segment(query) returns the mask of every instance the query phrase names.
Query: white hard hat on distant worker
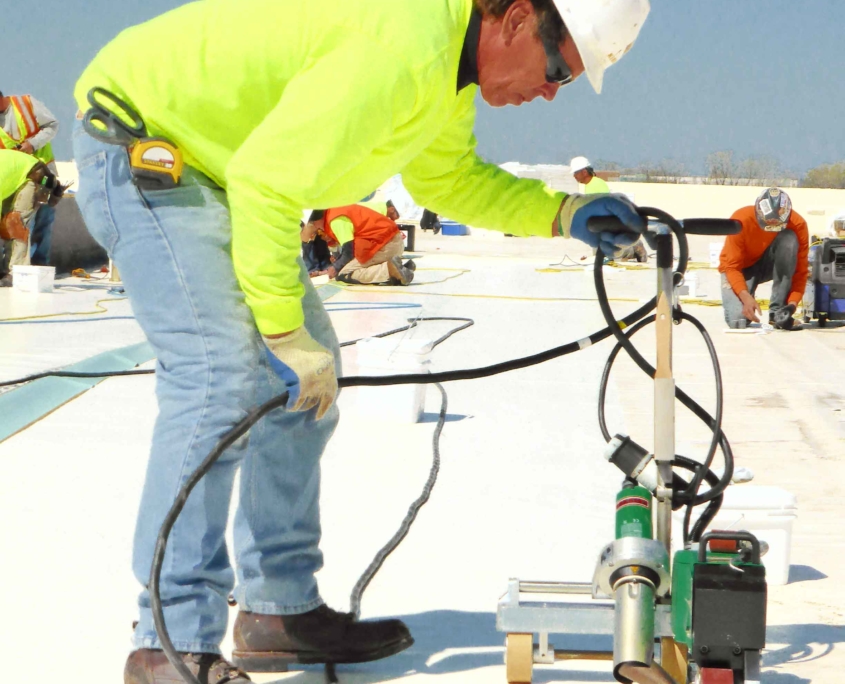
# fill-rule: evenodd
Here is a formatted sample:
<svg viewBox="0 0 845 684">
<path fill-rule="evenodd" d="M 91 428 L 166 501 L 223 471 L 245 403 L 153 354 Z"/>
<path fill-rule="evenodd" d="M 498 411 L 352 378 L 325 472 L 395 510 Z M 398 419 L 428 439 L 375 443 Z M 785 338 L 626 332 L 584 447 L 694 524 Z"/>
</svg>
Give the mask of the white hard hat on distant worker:
<svg viewBox="0 0 845 684">
<path fill-rule="evenodd" d="M 790 217 L 792 208 L 791 201 L 787 193 L 776 187 L 771 187 L 759 195 L 755 203 L 755 212 L 759 226 L 764 230 L 770 232 L 779 232 L 785 228 Z"/>
<path fill-rule="evenodd" d="M 604 71 L 622 57 L 633 45 L 650 10 L 649 0 L 552 0 L 560 15 L 579 52 L 587 76 L 596 93 L 601 93 Z"/>
<path fill-rule="evenodd" d="M 570 165 L 570 170 L 573 174 L 579 171 L 589 168 L 591 165 L 589 161 L 586 157 L 582 156 L 576 156 L 571 160 Z"/>
</svg>

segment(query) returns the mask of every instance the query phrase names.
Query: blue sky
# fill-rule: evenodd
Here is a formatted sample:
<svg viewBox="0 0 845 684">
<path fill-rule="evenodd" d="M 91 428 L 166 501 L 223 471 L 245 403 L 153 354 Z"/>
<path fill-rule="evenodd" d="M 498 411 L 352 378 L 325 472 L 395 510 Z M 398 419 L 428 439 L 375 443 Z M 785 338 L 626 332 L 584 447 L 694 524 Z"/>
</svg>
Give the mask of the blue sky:
<svg viewBox="0 0 845 684">
<path fill-rule="evenodd" d="M 480 153 L 494 162 L 565 163 L 576 154 L 628 164 L 673 159 L 699 171 L 708 153 L 729 149 L 739 156 L 770 155 L 798 174 L 818 164 L 845 160 L 845 71 L 842 0 L 652 0 L 652 10 L 635 48 L 606 74 L 603 95 L 595 96 L 585 78 L 562 90 L 554 103 L 539 102 L 517 108 L 493 109 L 479 101 L 476 130 Z M 48 105 L 64 125 L 55 147 L 59 159 L 71 158 L 70 129 L 76 108 L 71 97 L 74 82 L 96 51 L 120 30 L 184 3 L 174 0 L 145 0 L 141 3 L 118 0 L 79 0 L 73 3 L 39 0 L 37 18 L 26 12 L 4 17 L 0 87 L 6 93 L 30 92 Z M 20 62 L 10 64 L 11 55 L 22 55 Z M 26 36 L 34 36 L 38 43 L 29 43 Z"/>
</svg>

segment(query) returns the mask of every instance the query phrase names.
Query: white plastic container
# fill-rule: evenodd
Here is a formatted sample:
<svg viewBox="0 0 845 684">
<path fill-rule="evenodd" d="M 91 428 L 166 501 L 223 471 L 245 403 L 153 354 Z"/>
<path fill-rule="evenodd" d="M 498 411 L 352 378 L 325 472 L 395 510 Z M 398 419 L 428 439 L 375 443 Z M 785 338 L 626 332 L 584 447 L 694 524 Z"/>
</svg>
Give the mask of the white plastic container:
<svg viewBox="0 0 845 684">
<path fill-rule="evenodd" d="M 358 373 L 362 375 L 382 375 L 430 373 L 432 342 L 427 339 L 400 339 L 388 338 L 363 338 L 356 345 Z M 415 423 L 421 421 L 424 411 L 426 384 L 411 385 L 380 386 L 372 387 L 357 387 L 354 408 L 355 412 L 364 417 L 401 423 Z"/>
<path fill-rule="evenodd" d="M 691 273 L 684 274 L 684 282 L 679 291 L 680 296 L 687 296 L 691 298 L 695 298 L 698 297 L 698 276 L 695 272 Z"/>
<path fill-rule="evenodd" d="M 731 486 L 726 490 L 722 507 L 707 530 L 747 530 L 759 539 L 768 543 L 769 549 L 762 559 L 766 572 L 767 583 L 771 585 L 783 585 L 788 583 L 793 522 L 797 516 L 797 499 L 795 495 L 778 487 L 741 484 Z M 680 548 L 684 508 L 673 515 L 673 542 Z"/>
<path fill-rule="evenodd" d="M 54 291 L 55 267 L 49 266 L 28 266 L 16 265 L 12 267 L 13 281 L 13 289 L 19 292 L 36 293 L 49 293 Z"/>
<path fill-rule="evenodd" d="M 711 268 L 718 268 L 720 261 L 720 257 L 724 244 L 723 240 L 722 242 L 709 242 L 709 264 Z"/>
</svg>

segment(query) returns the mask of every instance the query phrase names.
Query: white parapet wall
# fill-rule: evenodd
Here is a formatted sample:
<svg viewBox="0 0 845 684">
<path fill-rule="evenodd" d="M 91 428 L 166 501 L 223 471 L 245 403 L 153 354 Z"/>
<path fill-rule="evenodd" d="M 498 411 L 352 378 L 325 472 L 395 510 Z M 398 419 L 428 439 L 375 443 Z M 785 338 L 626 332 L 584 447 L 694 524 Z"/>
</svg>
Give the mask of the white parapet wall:
<svg viewBox="0 0 845 684">
<path fill-rule="evenodd" d="M 753 204 L 764 187 L 679 184 L 614 182 L 609 184 L 611 191 L 625 193 L 641 206 L 652 206 L 665 210 L 677 218 L 699 217 L 727 218 L 739 208 Z M 787 192 L 792 200 L 793 207 L 807 222 L 811 235 L 827 236 L 832 218 L 845 212 L 845 190 L 806 188 L 787 188 Z"/>
</svg>

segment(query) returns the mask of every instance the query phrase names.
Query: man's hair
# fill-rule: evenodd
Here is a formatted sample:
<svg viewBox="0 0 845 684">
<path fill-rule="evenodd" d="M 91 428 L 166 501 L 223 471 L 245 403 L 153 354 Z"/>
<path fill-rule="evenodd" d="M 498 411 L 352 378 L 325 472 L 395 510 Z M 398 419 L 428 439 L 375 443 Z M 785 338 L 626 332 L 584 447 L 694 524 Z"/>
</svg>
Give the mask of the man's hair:
<svg viewBox="0 0 845 684">
<path fill-rule="evenodd" d="M 308 219 L 309 224 L 310 223 L 323 219 L 325 214 L 325 210 L 312 210 L 312 211 Z"/>
<path fill-rule="evenodd" d="M 537 32 L 538 37 L 546 44 L 560 45 L 566 35 L 566 28 L 562 19 L 552 0 L 530 0 L 538 19 Z M 500 18 L 516 0 L 475 0 L 475 5 L 482 14 Z"/>
<path fill-rule="evenodd" d="M 584 169 L 592 176 L 596 176 L 596 174 L 592 166 L 588 166 Z"/>
</svg>

